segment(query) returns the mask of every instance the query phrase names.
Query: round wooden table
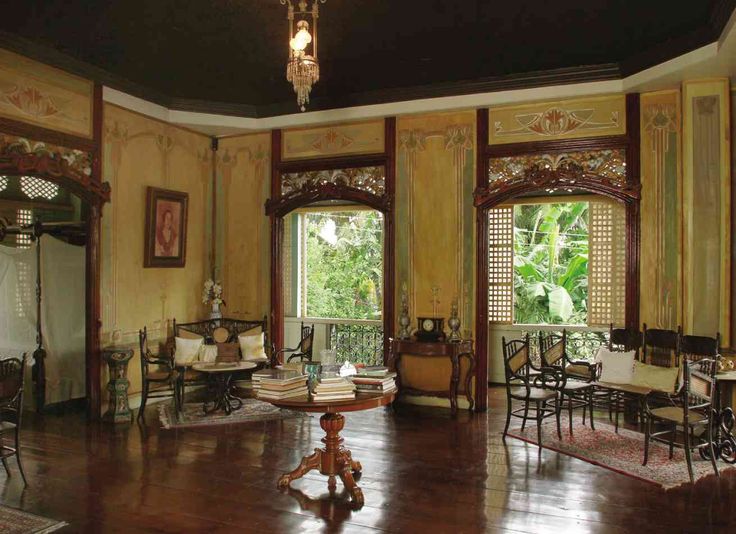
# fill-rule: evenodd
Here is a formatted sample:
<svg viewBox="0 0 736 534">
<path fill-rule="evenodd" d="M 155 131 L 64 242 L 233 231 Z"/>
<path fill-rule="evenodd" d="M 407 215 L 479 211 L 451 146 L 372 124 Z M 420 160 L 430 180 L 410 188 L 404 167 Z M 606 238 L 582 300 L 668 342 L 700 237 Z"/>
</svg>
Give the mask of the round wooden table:
<svg viewBox="0 0 736 534">
<path fill-rule="evenodd" d="M 226 362 L 218 363 L 200 362 L 192 365 L 193 370 L 206 374 L 208 377 L 208 381 L 214 391 L 212 402 L 212 407 L 207 408 L 207 400 L 203 404 L 203 411 L 207 414 L 220 410 L 224 410 L 228 415 L 234 410 L 239 409 L 242 405 L 242 400 L 230 393 L 232 377 L 236 372 L 253 369 L 258 365 L 256 363 L 245 361 L 238 362 Z"/>
<path fill-rule="evenodd" d="M 333 492 L 336 487 L 336 476 L 340 477 L 345 487 L 350 493 L 354 503 L 358 508 L 364 504 L 363 492 L 357 485 L 353 475 L 363 470 L 360 463 L 352 459 L 351 451 L 342 446 L 343 440 L 338 433 L 344 428 L 345 419 L 340 412 L 360 411 L 388 405 L 394 400 L 395 392 L 385 393 L 357 393 L 355 399 L 338 401 L 328 401 L 316 402 L 307 397 L 300 397 L 282 400 L 267 400 L 278 407 L 299 411 L 322 413 L 320 424 L 326 435 L 322 440 L 325 448 L 316 448 L 314 453 L 304 457 L 298 467 L 292 471 L 281 476 L 277 484 L 278 488 L 287 488 L 291 481 L 301 478 L 309 471 L 317 469 L 324 475 L 328 476 L 328 489 Z"/>
</svg>

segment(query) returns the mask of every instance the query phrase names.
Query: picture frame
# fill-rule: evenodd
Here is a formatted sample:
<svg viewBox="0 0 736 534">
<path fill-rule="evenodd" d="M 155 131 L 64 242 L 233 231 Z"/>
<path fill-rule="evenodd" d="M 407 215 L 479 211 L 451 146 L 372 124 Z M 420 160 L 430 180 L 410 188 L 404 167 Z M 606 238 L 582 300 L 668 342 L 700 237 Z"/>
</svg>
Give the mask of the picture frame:
<svg viewBox="0 0 736 534">
<path fill-rule="evenodd" d="M 184 268 L 186 260 L 186 250 L 188 215 L 188 193 L 153 187 L 148 186 L 146 200 L 146 213 L 144 247 L 144 267 Z"/>
</svg>

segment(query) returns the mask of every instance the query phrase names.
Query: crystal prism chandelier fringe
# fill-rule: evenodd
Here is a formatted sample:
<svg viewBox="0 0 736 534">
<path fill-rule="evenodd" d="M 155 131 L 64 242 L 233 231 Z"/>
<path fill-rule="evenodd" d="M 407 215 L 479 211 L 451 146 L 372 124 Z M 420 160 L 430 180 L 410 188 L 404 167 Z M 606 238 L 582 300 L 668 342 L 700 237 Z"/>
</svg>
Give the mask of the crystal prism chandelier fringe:
<svg viewBox="0 0 736 534">
<path fill-rule="evenodd" d="M 288 5 L 289 39 L 289 59 L 286 66 L 286 80 L 292 84 L 301 110 L 305 112 L 313 85 L 319 80 L 320 73 L 317 52 L 317 23 L 319 15 L 318 3 L 326 3 L 326 0 L 312 0 L 311 8 L 307 8 L 308 0 L 299 0 L 296 10 L 291 0 L 280 0 L 281 5 Z M 296 26 L 298 32 L 294 33 L 294 21 L 295 15 L 301 17 Z M 310 24 L 305 18 L 311 18 L 313 35 L 309 33 Z M 311 43 L 311 55 L 307 53 L 307 48 Z"/>
</svg>

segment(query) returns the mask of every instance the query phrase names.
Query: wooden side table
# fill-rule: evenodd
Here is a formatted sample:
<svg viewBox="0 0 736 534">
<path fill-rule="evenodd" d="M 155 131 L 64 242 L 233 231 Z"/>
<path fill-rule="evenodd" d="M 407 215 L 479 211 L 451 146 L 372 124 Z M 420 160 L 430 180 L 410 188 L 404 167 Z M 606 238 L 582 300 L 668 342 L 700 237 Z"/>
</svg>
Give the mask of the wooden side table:
<svg viewBox="0 0 736 534">
<path fill-rule="evenodd" d="M 107 387 L 109 394 L 109 400 L 108 409 L 102 420 L 113 423 L 117 423 L 130 422 L 134 416 L 130 409 L 128 395 L 129 381 L 127 377 L 127 369 L 129 360 L 132 358 L 134 352 L 132 348 L 126 347 L 113 347 L 103 348 L 101 351 L 103 360 L 108 363 L 109 373 L 109 379 Z"/>
<path fill-rule="evenodd" d="M 465 381 L 465 393 L 471 412 L 474 408 L 474 402 L 471 390 L 472 379 L 475 373 L 475 358 L 472 340 L 465 340 L 455 343 L 442 341 L 434 342 L 427 342 L 419 341 L 414 338 L 406 340 L 391 338 L 389 342 L 389 364 L 397 373 L 396 381 L 399 392 L 436 396 L 450 399 L 452 413 L 457 414 L 457 405 L 458 385 L 460 377 L 460 359 L 466 357 L 470 363 Z M 407 354 L 425 357 L 445 357 L 451 359 L 452 369 L 448 391 L 428 391 L 405 387 L 401 385 L 400 361 L 402 354 Z"/>
</svg>

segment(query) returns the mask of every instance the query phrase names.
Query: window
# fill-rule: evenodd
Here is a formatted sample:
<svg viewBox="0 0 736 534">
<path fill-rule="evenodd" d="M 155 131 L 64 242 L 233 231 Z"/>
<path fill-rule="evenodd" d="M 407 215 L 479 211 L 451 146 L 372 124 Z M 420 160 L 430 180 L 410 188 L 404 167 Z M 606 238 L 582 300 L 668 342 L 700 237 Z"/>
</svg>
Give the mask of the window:
<svg viewBox="0 0 736 534">
<path fill-rule="evenodd" d="M 30 176 L 22 176 L 20 179 L 21 189 L 23 193 L 31 199 L 40 198 L 51 200 L 55 198 L 59 191 L 59 186 L 51 182 Z"/>
<path fill-rule="evenodd" d="M 16 212 L 16 224 L 19 226 L 25 226 L 33 223 L 33 212 L 29 209 L 18 209 Z M 31 234 L 16 234 L 16 246 L 20 248 L 26 248 L 30 246 L 31 242 Z"/>
<path fill-rule="evenodd" d="M 382 315 L 383 289 L 383 215 L 373 210 L 318 211 L 304 211 L 299 214 L 299 287 L 297 293 L 300 297 L 299 309 L 301 317 L 380 320 Z"/>
<path fill-rule="evenodd" d="M 625 210 L 623 205 L 600 197 L 590 196 L 565 202 L 543 199 L 489 209 L 489 322 L 504 324 L 553 324 L 598 326 L 623 323 L 625 306 Z"/>
<path fill-rule="evenodd" d="M 588 250 L 589 246 L 588 223 L 589 202 L 584 202 L 519 204 L 513 207 L 514 219 L 513 238 L 514 322 L 522 324 L 563 324 L 578 325 L 587 323 L 588 281 Z"/>
</svg>

